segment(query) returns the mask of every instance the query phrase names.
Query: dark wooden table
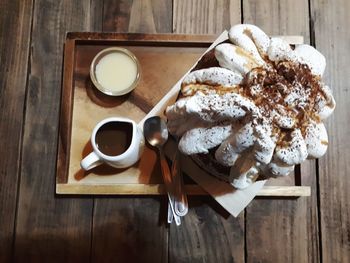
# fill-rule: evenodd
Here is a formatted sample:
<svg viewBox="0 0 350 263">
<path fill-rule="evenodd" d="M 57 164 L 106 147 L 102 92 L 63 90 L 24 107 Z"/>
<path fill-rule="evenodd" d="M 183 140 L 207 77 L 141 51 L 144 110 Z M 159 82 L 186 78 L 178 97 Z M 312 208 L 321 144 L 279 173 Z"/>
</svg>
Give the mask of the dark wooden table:
<svg viewBox="0 0 350 263">
<path fill-rule="evenodd" d="M 1 0 L 0 5 L 0 235 L 0 262 L 39 262 L 261 262 L 350 262 L 350 118 L 349 111 L 350 95 L 349 91 L 350 61 L 350 0 L 309 0 L 251 0 L 189 1 L 171 0 L 123 1 L 103 0 L 49 1 L 35 0 Z M 158 224 L 166 212 L 165 198 L 101 197 L 55 197 L 55 177 L 64 40 L 66 31 L 104 31 L 158 33 L 163 32 L 202 34 L 218 33 L 239 22 L 254 23 L 271 35 L 303 35 L 306 42 L 316 46 L 327 57 L 326 82 L 332 86 L 337 103 L 336 113 L 326 121 L 331 143 L 327 153 L 322 159 L 310 162 L 302 168 L 304 183 L 312 186 L 311 198 L 287 199 L 255 199 L 237 219 L 227 215 L 211 198 L 196 197 L 190 199 L 190 210 L 181 227 Z"/>
</svg>

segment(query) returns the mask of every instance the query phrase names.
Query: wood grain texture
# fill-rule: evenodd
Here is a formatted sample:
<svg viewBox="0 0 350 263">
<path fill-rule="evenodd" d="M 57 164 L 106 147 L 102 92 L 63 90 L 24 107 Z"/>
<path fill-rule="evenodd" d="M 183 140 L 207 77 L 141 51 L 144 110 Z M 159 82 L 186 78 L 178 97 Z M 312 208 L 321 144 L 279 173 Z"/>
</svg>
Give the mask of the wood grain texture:
<svg viewBox="0 0 350 263">
<path fill-rule="evenodd" d="M 308 0 L 297 0 L 293 1 L 289 0 L 266 0 L 262 1 L 256 0 L 245 0 L 243 3 L 243 23 L 251 23 L 253 22 L 269 35 L 300 35 L 304 36 L 304 42 L 309 44 L 309 40 L 308 13 Z"/>
<path fill-rule="evenodd" d="M 182 219 L 182 224 L 179 228 L 174 224 L 170 225 L 169 246 L 169 262 L 224 262 L 244 262 L 244 213 L 236 218 L 231 216 L 212 199 L 209 197 L 191 197 L 189 200 L 189 213 Z"/>
<path fill-rule="evenodd" d="M 189 214 L 184 218 L 182 227 L 177 227 L 171 224 L 169 235 L 169 262 L 244 262 L 245 258 L 244 251 L 245 247 L 244 242 L 244 214 L 241 214 L 238 218 L 234 218 L 227 213 L 210 198 L 203 198 L 194 200 L 190 199 L 190 205 Z M 174 1 L 173 26 L 174 33 L 213 34 L 217 34 L 229 28 L 231 24 L 240 23 L 240 1 Z"/>
<path fill-rule="evenodd" d="M 104 0 L 103 27 L 103 31 L 108 32 L 108 31 L 125 32 L 134 33 L 132 32 L 147 33 L 164 33 L 171 32 L 171 27 L 172 23 L 171 19 L 172 15 L 172 1 L 166 0 L 133 0 L 135 1 L 127 0 L 118 1 L 110 0 Z"/>
<path fill-rule="evenodd" d="M 92 262 L 109 262 L 116 260 L 120 262 L 168 262 L 168 231 L 164 222 L 166 221 L 166 203 L 165 199 L 157 198 L 138 198 L 126 197 L 117 199 L 113 198 L 94 199 L 94 206 L 92 252 Z M 105 1 L 104 6 L 103 31 L 134 32 L 146 33 L 171 32 L 171 23 L 172 1 L 143 1 L 122 1 L 118 2 L 112 1 Z M 157 87 L 154 87 L 153 93 L 157 93 Z"/>
<path fill-rule="evenodd" d="M 64 48 L 64 53 L 63 72 L 62 74 L 63 78 L 62 83 L 61 100 L 60 104 L 61 110 L 60 114 L 59 127 L 58 150 L 57 155 L 58 153 L 56 168 L 56 183 L 60 183 L 67 182 L 67 176 L 69 164 L 69 154 L 70 148 L 68 147 L 71 143 L 71 126 L 72 110 L 73 102 L 72 104 L 73 90 L 72 88 L 73 84 L 73 74 L 72 65 L 74 64 L 75 50 L 75 40 L 69 39 L 65 41 Z"/>
<path fill-rule="evenodd" d="M 54 195 L 54 179 L 57 142 L 58 115 L 61 81 L 62 51 L 65 31 L 99 31 L 103 28 L 107 31 L 132 32 L 170 32 L 201 33 L 219 33 L 225 27 L 240 22 L 239 15 L 235 15 L 240 8 L 240 1 L 216 1 L 210 0 L 174 1 L 174 9 L 170 1 L 103 1 L 96 0 L 74 1 L 26 1 L 1 0 L 0 7 L 0 142 L 11 142 L 11 149 L 0 148 L 0 262 L 98 262 L 102 261 L 181 262 L 342 262 L 350 262 L 349 181 L 349 155 L 350 120 L 347 106 L 350 100 L 348 85 L 349 67 L 349 2 L 345 0 L 311 0 L 311 30 L 309 34 L 307 1 L 275 0 L 243 0 L 244 21 L 255 23 L 270 34 L 304 34 L 307 43 L 310 35 L 317 47 L 327 57 L 326 81 L 333 89 L 338 104 L 335 114 L 326 122 L 330 140 L 329 152 L 319 161 L 319 169 L 314 161 L 302 166 L 301 173 L 310 175 L 302 178 L 302 184 L 312 186 L 312 198 L 288 200 L 257 199 L 237 221 L 228 216 L 209 198 L 196 197 L 190 199 L 190 212 L 180 228 L 165 227 L 166 201 L 158 197 L 150 198 L 96 198 L 94 210 L 92 199 L 83 197 L 58 197 Z M 316 208 L 316 172 L 319 176 L 320 212 Z M 16 217 L 16 190 L 20 180 L 20 188 L 18 208 Z M 11 257 L 12 234 L 15 227 L 14 258 Z M 320 234 L 317 220 L 318 212 L 320 216 Z M 30 35 L 31 21 L 33 22 L 33 36 Z M 244 247 L 244 230 L 248 230 Z M 33 15 L 31 2 L 36 2 Z M 174 245 L 174 249 L 167 251 L 168 245 Z M 91 240 L 91 227 L 95 236 Z M 25 85 L 28 76 L 30 85 Z M 23 151 L 21 146 L 23 133 Z M 90 241 L 93 248 L 90 252 Z"/>
<path fill-rule="evenodd" d="M 306 212 L 303 216 L 302 222 L 305 222 L 307 227 L 306 238 L 306 242 L 305 246 L 307 247 L 308 258 L 309 262 L 321 262 L 320 247 L 320 231 L 319 227 L 318 206 L 318 202 L 319 194 L 317 184 L 318 186 L 317 169 L 317 160 L 308 160 L 300 166 L 301 181 L 301 185 L 310 186 L 311 190 L 311 195 L 306 198 L 301 198 L 298 200 L 300 207 L 306 207 Z"/>
<path fill-rule="evenodd" d="M 168 232 L 165 225 L 166 207 L 165 199 L 160 202 L 158 198 L 134 198 L 124 197 L 110 198 L 103 198 L 95 199 L 95 203 L 92 246 L 93 248 L 91 262 L 168 262 L 167 257 Z"/>
<path fill-rule="evenodd" d="M 318 242 L 316 182 L 316 171 L 314 167 L 314 161 L 310 163 L 306 163 L 301 166 L 302 178 L 303 185 L 311 185 L 312 189 L 312 198 L 307 198 L 275 200 L 268 199 L 266 200 L 258 199 L 253 201 L 246 210 L 246 240 L 247 262 L 269 262 L 273 259 L 276 262 L 319 262 L 319 257 Z M 293 1 L 289 0 L 279 1 L 275 0 L 261 1 L 255 0 L 243 1 L 243 17 L 245 23 L 252 23 L 262 28 L 266 33 L 278 35 L 300 34 L 304 36 L 306 44 L 310 38 L 309 30 L 308 11 L 308 1 L 304 0 Z"/>
<path fill-rule="evenodd" d="M 309 230 L 305 221 L 305 216 L 308 211 L 305 206 L 298 205 L 299 199 L 287 200 L 289 199 L 274 200 L 273 199 L 255 199 L 246 210 L 246 244 L 247 262 L 318 262 L 313 259 L 309 259 L 308 248 L 306 243 L 307 233 Z"/>
<path fill-rule="evenodd" d="M 74 2 L 68 1 L 35 1 L 33 17 L 32 44 L 30 59 L 30 65 L 28 91 L 26 103 L 26 110 L 21 167 L 21 178 L 17 219 L 16 226 L 15 254 L 14 261 L 19 262 L 87 262 L 90 256 L 92 200 L 87 198 L 55 198 L 53 178 L 55 170 L 57 147 L 58 116 L 61 86 L 63 45 L 66 31 L 71 30 L 88 30 L 90 23 L 90 1 L 78 1 Z"/>
<path fill-rule="evenodd" d="M 0 1 L 0 110 L 0 143 L 3 147 L 0 148 L 0 154 L 1 158 L 0 165 L 0 262 L 8 262 L 11 260 L 16 208 L 17 195 L 20 164 L 20 156 L 21 142 L 26 85 L 27 80 L 26 75 L 28 63 L 30 42 L 30 36 L 32 13 L 32 1 L 10 1 Z"/>
<path fill-rule="evenodd" d="M 186 1 L 178 0 L 174 0 L 173 17 L 173 32 L 176 33 L 199 34 L 216 34 L 220 33 L 224 30 L 230 28 L 230 26 L 241 22 L 241 16 L 240 1 L 236 0 L 220 0 L 216 1 L 212 0 L 192 0 Z"/>
<path fill-rule="evenodd" d="M 321 240 L 322 258 L 324 262 L 350 262 L 350 183 L 349 179 L 350 163 L 350 123 L 349 104 L 350 98 L 349 81 L 350 69 L 348 65 L 350 60 L 350 55 L 349 48 L 350 38 L 349 29 L 350 19 L 348 11 L 350 10 L 350 2 L 345 0 L 339 1 L 311 1 L 311 19 L 314 30 L 316 47 L 324 54 L 327 60 L 327 67 L 325 73 L 326 83 L 332 88 L 335 99 L 337 103 L 337 107 L 334 113 L 330 118 L 326 120 L 326 125 L 330 141 L 327 154 L 319 162 L 320 211 Z"/>
</svg>

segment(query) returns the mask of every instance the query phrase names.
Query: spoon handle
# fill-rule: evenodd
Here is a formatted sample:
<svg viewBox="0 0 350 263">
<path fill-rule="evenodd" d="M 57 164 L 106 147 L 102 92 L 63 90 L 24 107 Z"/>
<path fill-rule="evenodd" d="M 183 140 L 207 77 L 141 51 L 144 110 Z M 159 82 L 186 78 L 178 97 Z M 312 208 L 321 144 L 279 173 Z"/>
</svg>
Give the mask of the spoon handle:
<svg viewBox="0 0 350 263">
<path fill-rule="evenodd" d="M 174 205 L 172 200 L 174 200 L 173 189 L 171 175 L 170 171 L 169 166 L 166 159 L 165 158 L 162 148 L 159 148 L 160 161 L 163 179 L 164 183 L 167 193 L 168 197 L 168 201 L 171 207 L 171 212 L 172 210 L 173 215 L 176 225 L 180 225 L 181 224 L 181 220 L 179 216 L 175 213 Z"/>
<path fill-rule="evenodd" d="M 187 214 L 188 210 L 188 202 L 186 192 L 185 194 L 183 179 L 181 171 L 179 164 L 180 159 L 179 161 L 180 155 L 178 149 L 176 149 L 172 164 L 172 172 L 173 184 L 175 187 L 175 199 L 174 204 L 175 212 L 180 216 L 184 216 Z"/>
<path fill-rule="evenodd" d="M 168 206 L 167 210 L 168 208 L 167 215 L 167 221 L 170 225 L 172 223 L 173 219 L 173 214 L 171 210 L 171 206 L 169 201 L 168 204 Z"/>
</svg>

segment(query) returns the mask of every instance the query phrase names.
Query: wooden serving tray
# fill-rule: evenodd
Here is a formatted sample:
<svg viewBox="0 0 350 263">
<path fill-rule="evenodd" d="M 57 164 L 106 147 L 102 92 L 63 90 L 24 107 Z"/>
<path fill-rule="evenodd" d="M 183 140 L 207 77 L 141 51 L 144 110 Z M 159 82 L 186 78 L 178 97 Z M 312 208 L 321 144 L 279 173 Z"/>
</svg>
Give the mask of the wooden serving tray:
<svg viewBox="0 0 350 263">
<path fill-rule="evenodd" d="M 196 62 L 217 37 L 210 35 L 139 34 L 99 33 L 78 32 L 67 33 L 64 52 L 64 66 L 59 135 L 56 181 L 56 194 L 141 195 L 155 195 L 165 193 L 162 181 L 160 167 L 157 161 L 157 154 L 153 149 L 146 147 L 140 161 L 132 167 L 125 169 L 117 169 L 102 165 L 85 173 L 80 167 L 80 162 L 92 149 L 90 142 L 90 136 L 93 128 L 100 120 L 112 116 L 122 116 L 132 119 L 137 122 L 141 121 L 146 115 L 168 92 L 174 85 Z M 111 46 L 118 46 L 127 48 L 137 56 L 141 66 L 141 80 L 135 90 L 129 94 L 121 97 L 112 98 L 102 94 L 93 85 L 90 79 L 89 70 L 92 59 L 101 50 Z M 269 181 L 258 195 L 263 196 L 310 196 L 310 187 L 297 185 L 300 180 L 300 173 L 296 172 L 294 175 Z M 201 188 L 190 180 L 185 187 L 187 194 L 198 195 L 207 194 Z M 302 37 L 284 37 L 294 44 L 302 43 Z M 193 163 L 187 163 L 186 168 L 193 166 Z"/>
</svg>

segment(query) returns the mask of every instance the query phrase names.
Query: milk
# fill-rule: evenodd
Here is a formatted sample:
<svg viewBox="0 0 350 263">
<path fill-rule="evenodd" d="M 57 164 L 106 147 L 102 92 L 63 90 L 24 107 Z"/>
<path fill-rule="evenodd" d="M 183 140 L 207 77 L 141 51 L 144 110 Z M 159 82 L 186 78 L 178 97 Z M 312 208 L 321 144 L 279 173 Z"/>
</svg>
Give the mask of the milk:
<svg viewBox="0 0 350 263">
<path fill-rule="evenodd" d="M 96 66 L 95 74 L 98 82 L 103 88 L 112 92 L 120 92 L 128 89 L 132 85 L 136 78 L 137 74 L 137 66 L 135 62 L 132 58 L 125 54 L 121 52 L 114 52 L 106 55 L 100 60 Z"/>
</svg>

